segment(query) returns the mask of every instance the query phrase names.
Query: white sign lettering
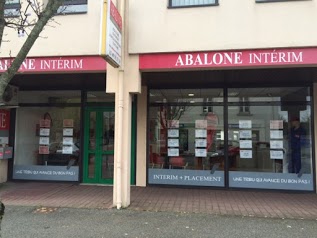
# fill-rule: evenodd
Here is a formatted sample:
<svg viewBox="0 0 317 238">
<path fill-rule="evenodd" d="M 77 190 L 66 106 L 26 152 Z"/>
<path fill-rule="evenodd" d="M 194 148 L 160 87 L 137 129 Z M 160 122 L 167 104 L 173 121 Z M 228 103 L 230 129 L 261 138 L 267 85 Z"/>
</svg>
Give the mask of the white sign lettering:
<svg viewBox="0 0 317 238">
<path fill-rule="evenodd" d="M 175 67 L 188 66 L 198 66 L 221 65 L 230 65 L 253 64 L 267 64 L 290 63 L 300 63 L 304 62 L 303 56 L 303 52 L 294 52 L 290 51 L 286 52 L 261 52 L 257 53 L 249 52 L 225 52 L 205 53 L 179 54 L 175 63 Z M 249 62 L 243 62 L 247 60 Z"/>
</svg>

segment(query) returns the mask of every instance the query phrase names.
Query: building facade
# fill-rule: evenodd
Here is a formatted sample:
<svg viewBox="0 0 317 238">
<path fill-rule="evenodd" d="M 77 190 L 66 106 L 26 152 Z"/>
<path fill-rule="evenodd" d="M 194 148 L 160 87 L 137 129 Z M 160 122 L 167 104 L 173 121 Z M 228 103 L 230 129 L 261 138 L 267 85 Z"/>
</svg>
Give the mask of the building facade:
<svg viewBox="0 0 317 238">
<path fill-rule="evenodd" d="M 314 99 L 316 75 L 316 33 L 310 30 L 317 20 L 314 12 L 317 6 L 315 1 L 257 1 L 253 0 L 233 1 L 149 1 L 131 1 L 130 6 L 129 49 L 131 54 L 139 54 L 142 79 L 142 100 L 138 101 L 139 117 L 147 120 L 147 128 L 140 128 L 142 120 L 138 120 L 138 142 L 142 141 L 148 143 L 145 153 L 138 146 L 137 161 L 137 181 L 144 186 L 160 185 L 190 186 L 315 191 L 314 125 Z M 140 172 L 146 162 L 147 169 Z"/>
<path fill-rule="evenodd" d="M 92 1 L 65 1 L 65 5 L 59 8 L 56 15 L 41 34 L 20 69 L 18 74 L 11 80 L 9 89 L 14 91 L 14 96 L 7 100 L 2 108 L 10 112 L 10 131 L 2 137 L 6 140 L 4 146 L 13 147 L 14 154 L 12 159 L 0 161 L 1 165 L 1 180 L 12 179 L 17 180 L 68 181 L 88 183 L 113 183 L 114 154 L 115 94 L 106 94 L 107 74 L 107 63 L 101 56 L 101 52 L 103 36 L 104 1 Z M 4 72 L 26 39 L 20 32 L 6 27 L 4 43 L 1 50 L 0 71 Z M 7 1 L 5 13 L 8 18 L 16 16 L 16 9 L 25 9 L 27 1 Z M 131 110 L 129 116 L 131 120 L 135 109 L 135 99 L 131 95 Z M 134 174 L 131 178 L 131 184 L 135 183 Z M 134 132 L 131 128 L 129 137 Z"/>
<path fill-rule="evenodd" d="M 115 69 L 101 57 L 103 8 L 104 1 L 75 1 L 69 8 L 71 14 L 59 14 L 54 19 L 60 24 L 54 28 L 47 27 L 43 33 L 46 38 L 39 38 L 20 70 L 11 83 L 19 89 L 18 105 L 10 110 L 10 133 L 8 144 L 14 148 L 14 155 L 7 165 L 1 160 L 1 169 L 7 172 L 10 179 L 66 181 L 95 183 L 114 183 L 114 205 L 129 205 L 131 183 L 137 186 L 185 186 L 289 190 L 316 192 L 315 133 L 314 127 L 315 109 L 317 50 L 317 32 L 312 31 L 317 22 L 316 12 L 317 4 L 315 0 L 282 1 L 250 0 L 233 1 L 201 0 L 148 0 L 113 1 L 123 18 L 122 65 Z M 6 35 L 10 40 L 6 47 L 2 47 L 0 70 L 5 70 L 5 61 L 15 54 L 25 39 L 17 36 L 16 32 L 8 30 Z"/>
</svg>

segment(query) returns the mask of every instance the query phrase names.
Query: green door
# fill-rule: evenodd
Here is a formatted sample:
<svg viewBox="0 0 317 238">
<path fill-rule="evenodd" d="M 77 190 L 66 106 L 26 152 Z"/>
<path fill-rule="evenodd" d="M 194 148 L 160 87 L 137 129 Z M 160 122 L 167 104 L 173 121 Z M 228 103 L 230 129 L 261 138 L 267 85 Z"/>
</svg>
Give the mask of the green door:
<svg viewBox="0 0 317 238">
<path fill-rule="evenodd" d="M 90 108 L 85 111 L 85 131 L 84 148 L 83 181 L 85 183 L 90 183 L 113 184 L 114 158 L 114 129 L 115 115 L 113 106 L 108 108 Z"/>
</svg>

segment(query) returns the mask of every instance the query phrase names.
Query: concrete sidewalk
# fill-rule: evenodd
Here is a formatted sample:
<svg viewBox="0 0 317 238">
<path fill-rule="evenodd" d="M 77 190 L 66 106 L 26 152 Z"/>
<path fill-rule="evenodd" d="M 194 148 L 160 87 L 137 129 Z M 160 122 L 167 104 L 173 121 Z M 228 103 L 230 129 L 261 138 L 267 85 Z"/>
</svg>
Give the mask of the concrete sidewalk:
<svg viewBox="0 0 317 238">
<path fill-rule="evenodd" d="M 317 219 L 317 195 L 309 193 L 274 192 L 262 191 L 240 191 L 205 189 L 170 188 L 148 187 L 144 188 L 138 187 L 131 187 L 131 204 L 128 209 L 132 210 L 147 211 L 164 211 L 188 213 L 219 214 L 246 216 L 281 218 L 312 219 Z M 5 205 L 20 206 L 53 207 L 87 208 L 112 209 L 112 186 L 78 185 L 74 184 L 62 183 L 24 182 L 9 182 L 4 184 L 0 185 L 0 198 Z"/>
<path fill-rule="evenodd" d="M 47 212 L 43 212 L 34 207 L 8 206 L 6 212 L 2 225 L 2 238 L 99 238 L 311 238 L 316 237 L 317 231 L 317 222 L 313 220 L 284 219 L 266 218 L 246 217 L 192 213 L 162 212 L 155 212 L 128 210 L 104 209 L 55 208 Z"/>
</svg>

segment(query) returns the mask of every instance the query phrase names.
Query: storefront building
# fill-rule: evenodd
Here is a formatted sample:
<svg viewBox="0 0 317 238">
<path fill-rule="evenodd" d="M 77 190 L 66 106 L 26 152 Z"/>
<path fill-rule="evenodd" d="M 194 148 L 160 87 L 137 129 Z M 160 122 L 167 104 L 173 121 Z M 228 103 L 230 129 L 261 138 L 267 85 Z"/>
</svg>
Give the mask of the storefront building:
<svg viewBox="0 0 317 238">
<path fill-rule="evenodd" d="M 200 187 L 268 189 L 316 192 L 315 136 L 315 120 L 317 32 L 311 31 L 317 23 L 315 1 L 268 1 L 264 0 L 224 1 L 180 1 L 143 0 L 126 2 L 117 0 L 113 2 L 122 16 L 122 65 L 118 68 L 112 67 L 101 58 L 104 1 L 78 1 L 81 14 L 72 14 L 56 17 L 60 23 L 59 27 L 45 30 L 45 38 L 39 38 L 12 84 L 19 88 L 19 107 L 11 110 L 10 119 L 16 124 L 10 132 L 13 137 L 14 157 L 9 168 L 13 179 L 30 179 L 92 183 L 114 183 L 114 204 L 118 207 L 130 205 L 130 185 L 143 186 L 195 186 Z M 0 56 L 5 59 L 16 53 L 23 41 L 10 31 L 8 35 L 11 47 L 4 48 Z M 81 64 L 76 57 L 92 57 L 92 61 L 85 70 L 86 63 Z M 50 144 L 56 144 L 55 148 L 50 154 Z M 295 17 L 300 13 L 306 17 Z"/>
<path fill-rule="evenodd" d="M 106 36 L 109 32 L 105 30 L 109 22 L 114 33 L 118 33 L 117 28 L 123 26 L 116 21 L 114 25 L 112 19 L 119 20 L 118 8 L 127 27 L 125 12 L 129 10 L 129 4 L 125 5 L 125 1 L 113 0 L 110 5 L 110 14 L 107 10 L 107 1 L 95 1 L 81 0 L 79 1 L 65 1 L 65 5 L 58 10 L 53 22 L 49 23 L 55 27 L 46 27 L 30 51 L 27 58 L 23 63 L 18 74 L 10 81 L 10 87 L 18 93 L 18 101 L 12 105 L 6 104 L 1 107 L 10 110 L 10 117 L 11 121 L 7 146 L 13 147 L 13 159 L 0 161 L 1 183 L 8 179 L 48 181 L 68 181 L 93 184 L 103 183 L 114 184 L 114 204 L 128 206 L 130 201 L 130 184 L 135 184 L 135 136 L 136 94 L 141 92 L 141 83 L 137 57 L 128 54 L 128 47 L 122 47 L 122 66 L 118 69 L 107 63 L 105 59 L 107 55 Z M 5 28 L 4 34 L 8 40 L 3 43 L 0 55 L 1 59 L 0 71 L 5 71 L 13 58 L 18 52 L 26 39 L 11 28 Z M 28 6 L 19 0 L 6 3 L 5 17 L 13 17 L 16 9 Z M 123 31 L 121 37 L 111 42 L 127 45 L 128 35 Z M 38 1 L 45 6 L 47 1 Z"/>
<path fill-rule="evenodd" d="M 312 110 L 313 106 L 313 84 L 316 73 L 314 68 L 299 68 L 300 65 L 316 65 L 315 48 L 293 49 L 252 50 L 189 53 L 151 54 L 139 56 L 144 84 L 148 87 L 148 162 L 147 179 L 148 185 L 167 185 L 236 188 L 271 189 L 286 190 L 315 191 L 314 173 L 313 130 Z M 277 65 L 294 65 L 294 68 L 272 68 Z M 265 65 L 268 69 L 241 69 L 245 67 L 256 68 Z M 169 72 L 156 72 L 169 69 Z"/>
<path fill-rule="evenodd" d="M 212 188 L 265 189 L 316 192 L 315 135 L 314 122 L 316 83 L 316 33 L 307 38 L 311 23 L 317 21 L 315 14 L 316 4 L 311 1 L 168 1 L 167 5 L 158 0 L 149 3 L 144 0 L 135 5 L 130 4 L 130 12 L 139 17 L 139 22 L 130 21 L 130 54 L 139 55 L 139 67 L 142 77 L 142 92 L 138 99 L 138 143 L 147 143 L 146 151 L 137 146 L 137 186 L 167 186 Z M 302 15 L 305 11 L 305 19 L 291 17 L 299 13 L 299 8 Z M 285 17 L 280 17 L 281 10 L 285 13 Z M 146 120 L 146 128 L 142 125 Z"/>
<path fill-rule="evenodd" d="M 4 132 L 1 138 L 5 147 L 13 148 L 14 156 L 8 160 L 4 160 L 9 166 L 3 179 L 24 180 L 49 181 L 66 181 L 99 184 L 113 184 L 114 169 L 115 109 L 115 95 L 105 93 L 106 83 L 106 61 L 98 55 L 94 56 L 45 57 L 27 58 L 19 70 L 24 74 L 19 73 L 13 78 L 9 87 L 5 104 L 2 107 L 9 116 L 2 120 Z M 134 184 L 134 159 L 131 163 L 131 183 Z M 0 64 L 4 66 L 9 59 L 1 59 Z M 132 139 L 131 148 L 135 148 L 135 141 Z M 135 114 L 135 105 L 131 113 Z M 135 134 L 133 126 L 131 133 Z M 135 158 L 133 153 L 130 158 Z"/>
<path fill-rule="evenodd" d="M 16 180 L 61 181 L 67 181 L 100 184 L 112 184 L 114 171 L 115 104 L 114 94 L 105 94 L 106 80 L 106 61 L 99 56 L 71 56 L 67 57 L 46 57 L 28 58 L 20 69 L 24 74 L 18 74 L 10 81 L 14 86 L 8 87 L 13 92 L 3 107 L 10 113 L 11 127 L 10 133 L 6 134 L 6 144 L 14 148 L 14 157 L 9 161 L 9 178 Z M 8 59 L 2 59 L 0 63 L 4 64 Z"/>
<path fill-rule="evenodd" d="M 111 184 L 113 178 L 110 164 L 113 159 L 113 134 L 103 133 L 97 136 L 96 125 L 100 131 L 111 131 L 114 127 L 114 97 L 99 89 L 105 88 L 106 62 L 99 56 L 73 56 L 69 57 L 39 57 L 26 59 L 20 69 L 24 74 L 19 74 L 14 77 L 11 82 L 14 86 L 9 86 L 8 91 L 11 90 L 4 106 L 11 115 L 11 132 L 6 136 L 8 145 L 11 137 L 10 146 L 14 147 L 14 158 L 10 161 L 9 177 L 16 180 L 65 181 L 72 181 L 77 182 L 93 179 L 97 182 L 103 179 L 108 179 Z M 99 148 L 90 148 L 90 159 L 82 153 L 85 146 L 96 144 L 95 139 Z M 100 171 L 94 167 L 99 163 L 99 167 L 104 174 L 96 173 Z M 9 59 L 1 59 L 1 65 L 5 65 Z M 83 134 L 91 135 L 84 140 Z M 96 155 L 97 150 L 102 151 L 101 154 Z M 101 160 L 107 160 L 103 164 Z"/>
</svg>

